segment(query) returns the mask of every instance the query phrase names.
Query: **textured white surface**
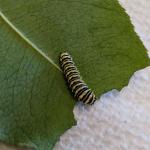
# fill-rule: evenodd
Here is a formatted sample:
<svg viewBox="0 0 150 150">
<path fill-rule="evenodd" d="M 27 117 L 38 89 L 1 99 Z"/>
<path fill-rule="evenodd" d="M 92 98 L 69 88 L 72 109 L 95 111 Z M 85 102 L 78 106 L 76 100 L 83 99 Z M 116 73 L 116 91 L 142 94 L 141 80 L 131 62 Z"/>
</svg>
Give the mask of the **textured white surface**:
<svg viewBox="0 0 150 150">
<path fill-rule="evenodd" d="M 150 67 L 149 67 L 137 72 L 136 72 L 130 81 L 128 86 L 124 88 L 119 92 L 117 90 L 113 90 L 103 95 L 102 95 L 101 99 L 96 102 L 92 107 L 85 107 L 78 104 L 74 109 L 74 114 L 77 121 L 77 126 L 73 127 L 69 130 L 60 138 L 60 142 L 56 144 L 54 150 L 115 150 L 149 150 L 150 148 L 150 91 Z"/>
<path fill-rule="evenodd" d="M 77 125 L 65 132 L 65 134 L 60 137 L 60 141 L 56 144 L 54 150 L 150 150 L 150 87 L 150 66 L 144 69 L 136 72 L 132 77 L 129 82 L 128 86 L 123 88 L 120 92 L 116 90 L 113 90 L 101 96 L 100 100 L 99 100 L 91 107 L 86 107 L 79 104 L 75 106 L 74 111 L 75 118 L 77 121 Z M 150 0 L 120 0 L 121 4 L 125 7 L 127 12 L 131 17 L 132 23 L 134 24 L 136 32 L 138 33 L 143 42 L 146 47 L 150 50 Z"/>
<path fill-rule="evenodd" d="M 148 52 L 150 57 L 150 0 L 119 0 L 120 4 L 124 7 L 127 13 L 130 17 L 133 25 L 134 25 L 136 33 L 137 32 L 140 37 L 140 38 L 143 42 L 145 46 L 148 50 Z"/>
</svg>

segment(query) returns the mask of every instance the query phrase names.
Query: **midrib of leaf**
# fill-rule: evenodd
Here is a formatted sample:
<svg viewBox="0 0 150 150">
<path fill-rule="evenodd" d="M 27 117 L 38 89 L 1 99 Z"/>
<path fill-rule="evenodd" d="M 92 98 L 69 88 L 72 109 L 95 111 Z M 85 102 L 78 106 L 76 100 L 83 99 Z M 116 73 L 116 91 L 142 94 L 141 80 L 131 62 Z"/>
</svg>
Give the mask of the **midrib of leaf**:
<svg viewBox="0 0 150 150">
<path fill-rule="evenodd" d="M 58 65 L 54 63 L 52 59 L 48 56 L 39 48 L 31 41 L 20 31 L 12 24 L 9 20 L 2 12 L 1 10 L 0 12 L 0 16 L 7 24 L 13 31 L 17 34 L 30 46 L 43 57 L 50 63 L 60 71 L 62 72 L 60 68 L 58 67 L 60 66 L 56 66 Z"/>
</svg>

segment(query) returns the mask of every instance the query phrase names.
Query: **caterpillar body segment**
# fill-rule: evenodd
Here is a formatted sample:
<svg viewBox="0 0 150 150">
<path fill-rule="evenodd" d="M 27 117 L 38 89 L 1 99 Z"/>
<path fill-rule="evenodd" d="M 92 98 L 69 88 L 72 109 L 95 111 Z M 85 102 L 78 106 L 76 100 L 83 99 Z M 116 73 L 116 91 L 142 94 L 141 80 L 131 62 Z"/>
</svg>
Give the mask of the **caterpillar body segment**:
<svg viewBox="0 0 150 150">
<path fill-rule="evenodd" d="M 76 67 L 74 62 L 73 61 L 71 56 L 66 52 L 62 53 L 61 52 L 60 59 L 60 63 L 64 74 L 68 84 L 69 84 L 69 86 L 74 96 L 74 97 L 78 99 L 78 101 L 82 101 L 85 104 L 93 104 L 95 102 L 96 98 L 93 92 L 92 92 L 81 78 L 80 74 Z"/>
</svg>

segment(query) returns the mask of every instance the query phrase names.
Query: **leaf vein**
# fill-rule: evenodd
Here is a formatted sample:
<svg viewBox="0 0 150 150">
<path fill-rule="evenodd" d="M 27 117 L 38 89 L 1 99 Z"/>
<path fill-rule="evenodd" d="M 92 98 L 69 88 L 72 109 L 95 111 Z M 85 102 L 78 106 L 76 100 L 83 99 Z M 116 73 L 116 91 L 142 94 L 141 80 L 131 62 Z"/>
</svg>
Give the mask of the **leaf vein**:
<svg viewBox="0 0 150 150">
<path fill-rule="evenodd" d="M 31 41 L 20 31 L 13 25 L 10 21 L 2 12 L 1 10 L 0 12 L 0 16 L 5 22 L 6 24 L 7 22 L 7 26 L 8 24 L 10 28 L 15 32 L 29 45 L 37 52 L 43 57 L 56 68 L 60 71 L 62 72 L 58 65 L 54 63 L 54 61 L 38 47 Z"/>
</svg>

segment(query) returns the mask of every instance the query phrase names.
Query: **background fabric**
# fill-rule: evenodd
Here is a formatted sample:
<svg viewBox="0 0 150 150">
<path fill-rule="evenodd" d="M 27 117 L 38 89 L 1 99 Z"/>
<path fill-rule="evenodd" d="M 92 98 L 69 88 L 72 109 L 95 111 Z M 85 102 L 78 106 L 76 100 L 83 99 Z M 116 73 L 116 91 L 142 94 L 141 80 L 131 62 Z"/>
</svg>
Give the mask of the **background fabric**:
<svg viewBox="0 0 150 150">
<path fill-rule="evenodd" d="M 135 30 L 144 44 L 144 45 L 147 49 L 150 57 L 150 1 L 148 0 L 119 0 L 119 2 L 126 11 L 129 16 L 130 16 L 132 24 L 134 25 L 135 29 Z"/>
</svg>

